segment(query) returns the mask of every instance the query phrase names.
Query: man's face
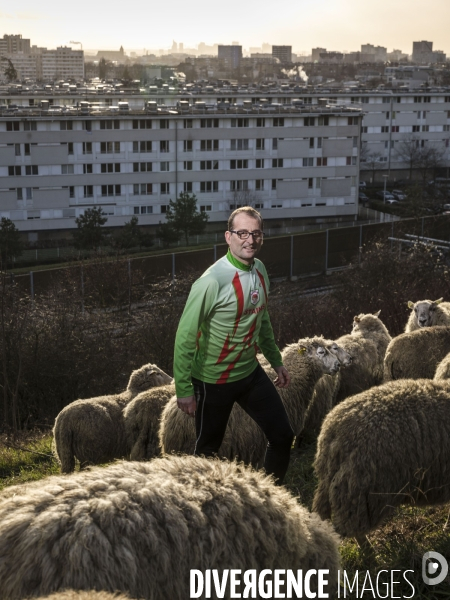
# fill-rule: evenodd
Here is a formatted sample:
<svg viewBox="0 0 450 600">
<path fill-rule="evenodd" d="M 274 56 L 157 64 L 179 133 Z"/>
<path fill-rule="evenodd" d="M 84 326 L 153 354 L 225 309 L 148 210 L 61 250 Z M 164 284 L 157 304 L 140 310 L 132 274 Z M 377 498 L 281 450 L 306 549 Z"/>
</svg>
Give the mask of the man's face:
<svg viewBox="0 0 450 600">
<path fill-rule="evenodd" d="M 259 239 L 254 240 L 254 236 L 250 236 L 246 239 L 239 239 L 238 235 L 229 231 L 225 231 L 225 238 L 232 254 L 236 259 L 245 264 L 252 264 L 255 256 L 261 248 L 263 241 L 262 235 Z M 233 231 L 238 231 L 245 230 L 249 232 L 257 231 L 261 230 L 259 220 L 244 213 L 238 213 L 234 219 L 233 226 Z"/>
</svg>

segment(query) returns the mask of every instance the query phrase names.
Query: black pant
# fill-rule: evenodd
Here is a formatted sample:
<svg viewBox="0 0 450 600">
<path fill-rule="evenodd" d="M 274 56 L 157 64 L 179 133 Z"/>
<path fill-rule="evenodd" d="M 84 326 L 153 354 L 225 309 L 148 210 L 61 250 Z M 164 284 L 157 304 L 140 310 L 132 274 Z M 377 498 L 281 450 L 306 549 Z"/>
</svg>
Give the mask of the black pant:
<svg viewBox="0 0 450 600">
<path fill-rule="evenodd" d="M 192 378 L 197 403 L 195 416 L 197 440 L 194 454 L 208 457 L 217 454 L 223 439 L 228 421 L 234 402 L 238 403 L 261 428 L 268 440 L 264 463 L 265 472 L 273 475 L 280 486 L 288 468 L 291 447 L 294 435 L 280 397 L 274 385 L 260 365 L 247 377 L 238 381 L 224 384 L 211 384 Z"/>
</svg>

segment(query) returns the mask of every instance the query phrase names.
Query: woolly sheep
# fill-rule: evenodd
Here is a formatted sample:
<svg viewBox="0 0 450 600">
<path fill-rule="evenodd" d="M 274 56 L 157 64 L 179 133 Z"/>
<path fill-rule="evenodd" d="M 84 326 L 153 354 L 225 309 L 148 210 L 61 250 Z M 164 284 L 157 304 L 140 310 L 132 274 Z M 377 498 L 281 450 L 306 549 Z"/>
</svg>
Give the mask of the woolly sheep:
<svg viewBox="0 0 450 600">
<path fill-rule="evenodd" d="M 417 379 L 422 378 L 433 379 L 438 365 L 450 351 L 450 327 L 433 326 L 402 334 L 392 339 L 387 349 L 384 364 L 384 382 L 400 379 Z"/>
<path fill-rule="evenodd" d="M 315 385 L 324 373 L 336 373 L 339 369 L 339 362 L 324 346 L 324 338 L 305 338 L 294 344 L 286 346 L 282 352 L 283 362 L 292 377 L 289 388 L 278 389 L 289 418 L 290 423 L 295 435 L 299 434 L 303 428 L 307 408 L 313 394 Z M 234 404 L 223 441 L 219 451 L 221 457 L 231 459 L 237 457 L 246 463 L 258 468 L 262 467 L 266 450 L 267 441 L 261 429 L 238 404 Z M 160 442 L 163 453 L 179 452 L 189 454 L 194 452 L 196 435 L 194 419 L 178 409 L 175 398 L 168 403 L 163 411 L 159 433 Z"/>
<path fill-rule="evenodd" d="M 101 591 L 98 592 L 94 591 L 85 591 L 65 590 L 51 595 L 39 598 L 39 600 L 129 600 L 129 597 L 121 594 L 117 594 Z"/>
<path fill-rule="evenodd" d="M 435 301 L 428 300 L 418 301 L 414 303 L 411 301 L 408 302 L 408 306 L 411 310 L 411 312 L 405 328 L 405 332 L 410 332 L 421 328 L 433 326 L 450 326 L 450 302 L 443 302 L 443 297 Z"/>
<path fill-rule="evenodd" d="M 435 380 L 450 379 L 450 353 L 445 356 L 445 358 L 438 364 L 434 378 Z"/>
<path fill-rule="evenodd" d="M 450 381 L 444 380 L 439 382 L 425 379 L 394 381 L 369 389 L 346 400 L 334 408 L 325 419 L 319 437 L 314 466 L 319 480 L 312 507 L 324 519 L 331 519 L 337 532 L 343 536 L 355 536 L 361 544 L 365 535 L 389 518 L 400 504 L 428 505 L 447 502 L 450 498 L 450 482 L 448 472 L 450 461 Z"/>
<path fill-rule="evenodd" d="M 361 314 L 354 317 L 352 332 L 337 339 L 336 343 L 350 354 L 354 359 L 351 365 L 341 372 L 341 381 L 336 401 L 338 403 L 350 396 L 380 384 L 383 380 L 383 362 L 386 349 L 392 338 L 382 321 L 378 318 L 380 311 L 373 314 Z"/>
<path fill-rule="evenodd" d="M 81 469 L 88 464 L 101 464 L 127 455 L 128 451 L 125 438 L 125 432 L 122 413 L 124 408 L 135 396 L 153 386 L 160 386 L 169 383 L 174 380 L 155 365 L 148 364 L 132 372 L 126 391 L 119 394 L 103 396 L 85 400 L 78 400 L 65 407 L 56 418 L 53 431 L 55 452 L 61 465 L 61 472 L 69 473 L 75 470 L 75 457 L 80 461 Z"/>
<path fill-rule="evenodd" d="M 124 421 L 127 446 L 130 450 L 130 460 L 142 460 L 152 458 L 160 454 L 160 448 L 158 435 L 162 411 L 166 404 L 175 393 L 175 385 L 172 384 L 145 391 L 134 398 L 126 407 L 124 411 Z"/>
<path fill-rule="evenodd" d="M 29 595 L 42 595 L 68 588 L 126 592 L 132 597 L 148 600 L 183 600 L 189 594 L 190 570 L 225 569 L 293 569 L 329 569 L 329 584 L 336 586 L 339 566 L 338 537 L 330 525 L 309 512 L 282 486 L 276 487 L 272 479 L 236 463 L 190 456 L 162 458 L 147 462 L 120 462 L 75 473 L 70 476 L 53 476 L 43 480 L 10 488 L 0 493 L 0 586 L 3 600 L 18 600 Z"/>
</svg>

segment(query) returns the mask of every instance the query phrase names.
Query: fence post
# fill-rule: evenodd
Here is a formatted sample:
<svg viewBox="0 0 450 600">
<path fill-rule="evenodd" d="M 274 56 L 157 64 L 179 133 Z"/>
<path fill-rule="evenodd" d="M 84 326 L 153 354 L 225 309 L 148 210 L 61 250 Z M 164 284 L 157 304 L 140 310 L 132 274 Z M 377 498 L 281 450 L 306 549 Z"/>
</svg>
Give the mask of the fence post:
<svg viewBox="0 0 450 600">
<path fill-rule="evenodd" d="M 81 266 L 80 272 L 81 280 L 81 308 L 83 315 L 85 310 L 84 301 L 84 268 L 82 264 Z"/>
<path fill-rule="evenodd" d="M 295 236 L 291 235 L 291 241 L 290 260 L 290 278 L 292 281 L 293 275 L 293 269 L 294 265 L 293 263 L 294 257 L 293 259 L 294 254 L 293 249 L 294 251 L 294 237 Z"/>
<path fill-rule="evenodd" d="M 329 231 L 327 228 L 326 233 L 326 241 L 325 260 L 325 274 L 327 273 L 328 267 L 328 255 L 329 237 Z"/>
<path fill-rule="evenodd" d="M 29 272 L 30 278 L 30 290 L 31 300 L 34 301 L 34 275 L 32 271 Z"/>
<path fill-rule="evenodd" d="M 176 276 L 175 269 L 175 253 L 172 253 L 172 280 L 174 281 Z"/>
</svg>

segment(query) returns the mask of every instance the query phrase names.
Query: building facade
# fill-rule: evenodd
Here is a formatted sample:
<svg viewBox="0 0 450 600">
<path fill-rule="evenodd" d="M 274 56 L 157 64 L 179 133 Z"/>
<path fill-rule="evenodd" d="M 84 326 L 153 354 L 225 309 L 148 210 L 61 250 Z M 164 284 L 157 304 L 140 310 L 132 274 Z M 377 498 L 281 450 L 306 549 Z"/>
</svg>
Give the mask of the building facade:
<svg viewBox="0 0 450 600">
<path fill-rule="evenodd" d="M 278 59 L 282 64 L 291 63 L 292 61 L 292 46 L 282 46 L 272 45 L 272 57 Z"/>
<path fill-rule="evenodd" d="M 241 45 L 218 45 L 218 59 L 223 61 L 227 69 L 238 69 L 240 66 L 243 54 Z"/>
</svg>

